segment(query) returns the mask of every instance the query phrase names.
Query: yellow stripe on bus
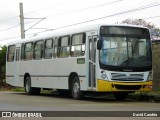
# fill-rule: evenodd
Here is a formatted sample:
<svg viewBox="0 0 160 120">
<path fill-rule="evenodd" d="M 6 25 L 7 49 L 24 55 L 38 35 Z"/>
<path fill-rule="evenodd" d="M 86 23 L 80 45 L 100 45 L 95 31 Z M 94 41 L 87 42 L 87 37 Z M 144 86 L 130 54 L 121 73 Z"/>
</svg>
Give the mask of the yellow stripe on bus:
<svg viewBox="0 0 160 120">
<path fill-rule="evenodd" d="M 97 80 L 97 91 L 100 92 L 106 92 L 121 91 L 138 91 L 143 92 L 141 91 L 146 92 L 152 91 L 152 81 L 144 82 L 111 82 L 104 80 L 99 80 L 101 79 Z M 138 86 L 140 86 L 140 88 L 138 89 L 126 89 L 122 87 L 129 87 L 133 88 Z M 119 90 L 117 86 L 121 87 L 119 88 Z"/>
</svg>

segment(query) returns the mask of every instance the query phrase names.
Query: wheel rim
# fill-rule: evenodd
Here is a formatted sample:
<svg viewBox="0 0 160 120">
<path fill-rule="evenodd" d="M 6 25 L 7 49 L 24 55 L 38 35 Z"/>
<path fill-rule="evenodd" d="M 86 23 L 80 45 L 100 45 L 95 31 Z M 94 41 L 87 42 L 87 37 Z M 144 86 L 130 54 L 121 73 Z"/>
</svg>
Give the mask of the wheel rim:
<svg viewBox="0 0 160 120">
<path fill-rule="evenodd" d="M 80 89 L 80 86 L 78 82 L 75 82 L 73 86 L 73 93 L 75 97 L 77 97 L 79 93 Z"/>
<path fill-rule="evenodd" d="M 26 92 L 29 92 L 30 90 L 30 83 L 28 79 L 26 81 L 26 86 L 25 84 L 26 90 Z"/>
</svg>

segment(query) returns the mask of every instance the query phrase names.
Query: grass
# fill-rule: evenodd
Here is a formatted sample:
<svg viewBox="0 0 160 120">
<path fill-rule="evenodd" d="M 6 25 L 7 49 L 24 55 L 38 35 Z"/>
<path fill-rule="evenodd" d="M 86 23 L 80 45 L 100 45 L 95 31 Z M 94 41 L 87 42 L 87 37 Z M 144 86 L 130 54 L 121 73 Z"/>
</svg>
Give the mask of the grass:
<svg viewBox="0 0 160 120">
<path fill-rule="evenodd" d="M 25 92 L 25 89 L 20 87 L 16 87 L 14 88 L 10 91 L 21 92 Z M 42 90 L 41 93 L 44 94 L 51 94 L 55 91 L 51 90 Z"/>
<path fill-rule="evenodd" d="M 12 91 L 19 92 L 25 92 L 24 88 L 16 87 L 12 89 Z"/>
<path fill-rule="evenodd" d="M 131 99 L 139 101 L 145 101 L 156 102 L 160 102 L 160 91 L 154 91 L 152 92 L 138 92 L 130 94 L 129 94 L 128 98 Z"/>
</svg>

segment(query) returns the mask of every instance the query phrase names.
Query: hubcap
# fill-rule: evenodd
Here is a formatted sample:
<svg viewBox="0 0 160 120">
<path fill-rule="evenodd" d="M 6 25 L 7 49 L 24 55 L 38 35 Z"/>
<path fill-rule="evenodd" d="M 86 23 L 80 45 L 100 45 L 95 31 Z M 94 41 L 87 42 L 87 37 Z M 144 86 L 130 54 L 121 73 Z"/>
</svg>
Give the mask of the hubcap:
<svg viewBox="0 0 160 120">
<path fill-rule="evenodd" d="M 75 82 L 73 88 L 73 93 L 75 97 L 77 97 L 79 93 L 80 87 L 79 83 L 77 82 Z"/>
<path fill-rule="evenodd" d="M 28 79 L 27 78 L 26 85 L 26 91 L 29 92 L 30 88 L 30 84 Z"/>
</svg>

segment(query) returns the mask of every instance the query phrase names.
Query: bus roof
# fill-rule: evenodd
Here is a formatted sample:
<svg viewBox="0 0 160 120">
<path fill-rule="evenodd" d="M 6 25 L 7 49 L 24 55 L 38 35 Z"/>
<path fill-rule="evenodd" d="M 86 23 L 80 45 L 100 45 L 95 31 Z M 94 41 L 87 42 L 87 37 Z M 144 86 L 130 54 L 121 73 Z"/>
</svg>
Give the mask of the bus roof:
<svg viewBox="0 0 160 120">
<path fill-rule="evenodd" d="M 98 29 L 102 26 L 123 26 L 143 28 L 147 28 L 145 27 L 136 25 L 124 24 L 93 24 L 95 25 L 83 26 L 84 27 L 80 26 L 75 26 L 74 28 L 72 27 L 73 28 L 68 27 L 70 28 L 66 27 L 65 29 L 65 26 L 62 30 L 62 28 L 56 28 L 49 31 L 47 32 L 46 30 L 46 34 L 41 35 L 30 38 L 23 39 L 19 39 L 15 41 L 13 41 L 7 44 L 9 45 L 20 44 L 26 42 L 34 41 L 39 40 L 52 38 L 66 35 L 79 33 L 84 32 L 91 31 L 100 30 Z"/>
</svg>

